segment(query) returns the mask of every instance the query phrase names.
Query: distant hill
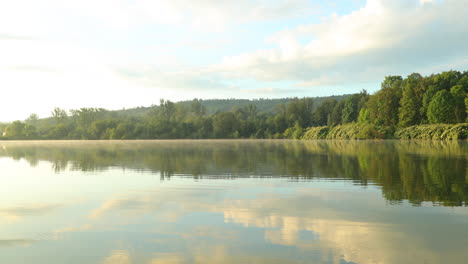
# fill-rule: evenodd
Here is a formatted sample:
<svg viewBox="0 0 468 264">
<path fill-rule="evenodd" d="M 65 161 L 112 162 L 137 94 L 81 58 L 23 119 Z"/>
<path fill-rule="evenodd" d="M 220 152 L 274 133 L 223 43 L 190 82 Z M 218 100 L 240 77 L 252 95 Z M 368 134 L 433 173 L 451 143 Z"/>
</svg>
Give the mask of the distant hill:
<svg viewBox="0 0 468 264">
<path fill-rule="evenodd" d="M 276 106 L 289 103 L 293 98 L 281 98 L 279 99 L 255 99 L 251 100 L 247 99 L 213 99 L 201 100 L 202 105 L 205 106 L 208 114 L 214 114 L 218 112 L 224 112 L 229 111 L 237 107 L 239 108 L 244 106 L 251 105 L 255 105 L 259 113 L 274 113 Z M 115 113 L 120 116 L 133 117 L 138 117 L 146 114 L 159 106 L 151 106 L 149 107 L 141 107 L 111 111 Z M 340 95 L 338 96 L 316 97 L 312 97 L 314 104 L 314 109 L 321 105 L 322 102 L 329 99 L 334 99 L 339 101 L 351 95 Z M 177 102 L 176 104 L 185 106 L 190 107 L 192 101 L 190 100 Z"/>
<path fill-rule="evenodd" d="M 201 100 L 202 105 L 206 107 L 207 114 L 211 115 L 216 113 L 230 111 L 236 108 L 240 108 L 249 105 L 254 105 L 257 107 L 258 113 L 270 114 L 274 114 L 276 106 L 283 104 L 287 104 L 294 98 L 282 98 L 278 99 L 255 99 L 251 100 L 247 99 L 215 99 Z M 101 113 L 98 119 L 117 118 L 121 117 L 124 118 L 140 118 L 146 116 L 150 111 L 159 107 L 160 106 L 154 105 L 153 106 L 132 108 L 117 110 L 111 110 Z M 322 104 L 325 100 L 332 99 L 339 101 L 344 99 L 350 96 L 350 94 L 345 95 L 321 97 L 311 97 L 314 103 L 313 108 L 314 110 Z M 35 126 L 42 128 L 53 125 L 55 121 L 50 117 L 46 118 L 42 118 L 36 121 Z M 190 107 L 192 100 L 183 101 L 177 102 L 174 104 Z M 4 131 L 8 123 L 0 123 L 0 131 Z"/>
</svg>

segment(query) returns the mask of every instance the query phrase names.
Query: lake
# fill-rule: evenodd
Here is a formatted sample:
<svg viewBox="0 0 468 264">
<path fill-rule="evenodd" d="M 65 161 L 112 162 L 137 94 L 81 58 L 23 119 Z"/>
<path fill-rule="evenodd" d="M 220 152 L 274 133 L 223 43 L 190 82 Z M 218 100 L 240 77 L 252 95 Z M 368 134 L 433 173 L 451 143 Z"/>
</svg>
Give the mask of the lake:
<svg viewBox="0 0 468 264">
<path fill-rule="evenodd" d="M 398 141 L 289 141 L 275 140 L 187 141 L 45 142 L 0 142 L 0 263 L 13 264 L 100 264 L 259 263 L 331 263 L 335 264 L 400 263 L 466 263 L 468 256 L 468 142 Z"/>
</svg>

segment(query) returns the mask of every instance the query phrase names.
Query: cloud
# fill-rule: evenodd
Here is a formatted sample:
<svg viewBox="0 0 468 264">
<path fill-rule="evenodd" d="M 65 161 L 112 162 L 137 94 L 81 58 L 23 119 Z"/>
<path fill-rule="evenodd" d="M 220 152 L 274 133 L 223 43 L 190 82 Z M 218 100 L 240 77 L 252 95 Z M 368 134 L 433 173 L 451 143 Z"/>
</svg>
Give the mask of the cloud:
<svg viewBox="0 0 468 264">
<path fill-rule="evenodd" d="M 104 264 L 132 264 L 131 257 L 128 251 L 124 250 L 113 250 L 110 255 L 105 258 L 101 263 Z"/>
<path fill-rule="evenodd" d="M 62 233 L 66 233 L 81 232 L 90 230 L 94 227 L 92 225 L 88 224 L 82 224 L 84 225 L 76 226 L 71 226 L 63 228 L 57 229 L 59 230 L 54 231 L 54 233 L 58 234 Z"/>
<path fill-rule="evenodd" d="M 274 48 L 257 50 L 223 58 L 221 63 L 200 67 L 187 67 L 181 70 L 173 71 L 150 69 L 151 67 L 136 67 L 129 70 L 127 77 L 142 84 L 155 87 L 166 87 L 172 89 L 236 91 L 241 94 L 257 93 L 268 94 L 280 94 L 284 90 L 265 87 L 264 82 L 288 81 L 292 83 L 285 91 L 290 93 L 299 91 L 304 92 L 312 87 L 366 84 L 379 82 L 387 75 L 405 75 L 415 71 L 425 74 L 452 69 L 464 69 L 468 64 L 468 28 L 463 25 L 468 24 L 468 17 L 464 14 L 463 7 L 467 1 L 448 0 L 444 1 L 392 0 L 368 0 L 362 8 L 343 15 L 334 14 L 320 23 L 306 24 L 275 33 L 266 39 L 267 44 L 275 46 Z M 250 87 L 240 87 L 234 84 L 238 80 L 249 80 L 256 85 Z"/>
<path fill-rule="evenodd" d="M 187 0 L 141 0 L 137 1 L 125 0 L 102 0 L 98 1 L 88 0 L 65 2 L 58 0 L 46 0 L 39 2 L 31 0 L 19 0 L 4 4 L 0 13 L 0 33 L 27 32 L 41 35 L 52 32 L 61 26 L 57 21 L 68 22 L 69 26 L 74 26 L 70 19 L 80 19 L 84 22 L 95 22 L 122 29 L 126 29 L 151 23 L 170 25 L 180 25 L 203 30 L 220 30 L 235 24 L 282 19 L 306 15 L 319 8 L 311 4 L 306 0 L 240 0 L 236 1 L 204 0 L 195 1 Z"/>
<path fill-rule="evenodd" d="M 32 40 L 35 38 L 28 36 L 17 35 L 9 34 L 0 34 L 0 41 L 3 40 Z"/>
<path fill-rule="evenodd" d="M 211 28 L 222 28 L 227 25 L 234 23 L 243 23 L 248 22 L 278 19 L 301 15 L 305 15 L 310 8 L 310 4 L 305 0 L 279 0 L 275 1 L 263 0 L 250 0 L 230 1 L 204 0 L 200 1 L 180 0 L 165 0 L 161 1 L 141 1 L 141 7 L 144 7 L 145 12 L 150 18 L 159 22 L 168 23 L 178 23 L 189 24 L 195 27 L 204 29 Z"/>
<path fill-rule="evenodd" d="M 59 70 L 50 67 L 39 65 L 16 65 L 6 68 L 6 69 L 11 71 L 28 72 L 56 72 Z"/>
<path fill-rule="evenodd" d="M 276 95 L 287 94 L 304 92 L 304 90 L 300 89 L 288 89 L 280 88 L 268 87 L 264 87 L 262 88 L 246 89 L 242 89 L 242 92 L 256 94 Z"/>
<path fill-rule="evenodd" d="M 55 210 L 61 207 L 63 205 L 55 204 L 50 205 L 46 204 L 37 204 L 39 205 L 34 205 L 22 206 L 6 208 L 0 208 L 0 217 L 3 217 L 7 219 L 11 219 L 13 220 L 29 216 L 36 216 L 46 214 Z"/>
<path fill-rule="evenodd" d="M 0 241 L 0 247 L 6 247 L 23 246 L 28 246 L 38 241 L 34 240 L 28 239 L 3 239 L 1 240 Z"/>
<path fill-rule="evenodd" d="M 179 217 L 173 218 L 169 225 L 156 225 L 150 233 L 162 235 L 160 239 L 152 242 L 166 246 L 173 244 L 175 251 L 156 253 L 148 263 L 160 264 L 165 263 L 171 264 L 192 262 L 201 263 L 237 263 L 248 258 L 252 263 L 257 257 L 260 263 L 269 259 L 278 256 L 259 254 L 250 257 L 249 251 L 243 249 L 250 245 L 245 239 L 244 232 L 252 233 L 253 228 L 261 229 L 265 243 L 286 246 L 289 253 L 291 249 L 316 253 L 308 257 L 325 257 L 332 263 L 401 263 L 409 259 L 419 259 L 428 263 L 436 263 L 440 256 L 455 262 L 466 255 L 463 251 L 445 252 L 437 251 L 450 240 L 450 246 L 457 246 L 464 238 L 464 232 L 454 236 L 445 230 L 439 240 L 433 241 L 426 230 L 440 224 L 440 217 L 444 216 L 448 223 L 455 223 L 458 219 L 456 215 L 449 219 L 445 217 L 445 211 L 434 211 L 433 219 L 420 228 L 414 228 L 424 216 L 411 209 L 400 208 L 396 211 L 391 208 L 382 207 L 382 200 L 370 199 L 369 192 L 360 193 L 331 189 L 317 188 L 296 188 L 293 196 L 279 197 L 273 193 L 258 192 L 254 198 L 231 199 L 219 194 L 226 193 L 226 189 L 213 189 L 207 192 L 204 188 L 196 190 L 167 189 L 156 192 L 141 192 L 134 196 L 128 195 L 126 199 L 112 199 L 102 205 L 99 217 L 105 216 L 114 218 L 114 213 L 121 218 L 129 218 L 129 213 L 137 214 L 139 218 L 132 218 L 132 222 L 144 218 L 143 215 L 155 216 L 159 221 L 159 216 L 167 212 L 178 211 Z M 195 212 L 215 213 L 223 216 L 225 225 L 202 225 L 195 223 L 181 230 L 177 227 L 182 223 L 177 221 L 191 221 L 191 219 L 179 216 L 189 216 Z M 127 263 L 120 260 L 130 261 L 130 256 L 127 251 L 118 251 L 112 253 L 105 263 Z M 401 247 L 410 247 L 414 250 L 402 252 Z M 283 254 L 278 257 L 278 264 L 287 256 Z M 279 246 L 277 254 L 284 252 Z M 190 246 L 180 248 L 181 244 Z M 374 208 L 371 214 L 368 208 Z M 347 200 L 346 206 L 341 202 Z M 179 249 L 184 252 L 181 256 Z"/>
<path fill-rule="evenodd" d="M 181 90 L 189 87 L 193 90 L 204 90 L 227 89 L 233 88 L 223 83 L 221 78 L 216 77 L 216 73 L 211 73 L 201 68 L 184 68 L 171 71 L 167 69 L 163 70 L 155 67 L 141 66 L 136 66 L 136 67 L 116 69 L 116 73 L 129 80 L 148 87 L 164 87 L 167 89 L 172 89 Z"/>
<path fill-rule="evenodd" d="M 183 257 L 175 254 L 164 253 L 166 254 L 159 254 L 152 259 L 149 264 L 178 264 L 185 263 L 185 261 Z"/>
<path fill-rule="evenodd" d="M 134 84 L 152 89 L 164 87 L 164 89 L 173 91 L 177 95 L 176 100 L 204 97 L 212 98 L 217 96 L 221 90 L 223 97 L 229 97 L 229 98 L 242 96 L 249 97 L 262 95 L 266 96 L 283 95 L 289 95 L 292 93 L 298 93 L 306 91 L 300 87 L 295 89 L 274 87 L 279 85 L 275 83 L 271 84 L 273 87 L 258 87 L 256 82 L 246 84 L 242 83 L 238 83 L 234 80 L 232 81 L 228 78 L 224 78 L 222 73 L 209 67 L 200 68 L 192 67 L 182 67 L 179 69 L 172 70 L 142 65 L 144 66 L 124 67 L 120 67 L 115 70 L 116 74 Z"/>
<path fill-rule="evenodd" d="M 426 72 L 430 65 L 430 70 L 446 70 L 446 64 L 460 58 L 465 58 L 468 54 L 468 28 L 464 25 L 468 24 L 468 18 L 463 10 L 468 1 L 448 0 L 441 2 L 426 2 L 422 6 L 418 1 L 396 0 L 368 0 L 365 6 L 360 9 L 345 15 L 328 17 L 323 23 L 304 25 L 279 32 L 269 38 L 268 42 L 276 45 L 276 48 L 260 50 L 235 56 L 226 57 L 221 64 L 216 67 L 227 78 L 249 78 L 265 81 L 294 80 L 301 86 L 340 84 L 380 80 L 384 75 L 395 74 L 405 74 L 414 71 Z M 300 40 L 305 38 L 309 39 L 308 43 Z"/>
<path fill-rule="evenodd" d="M 149 191 L 141 195 L 133 195 L 112 198 L 105 202 L 89 214 L 89 219 L 98 219 L 117 213 L 121 216 L 133 217 L 155 212 L 160 212 L 163 207 L 165 206 L 167 201 L 184 201 L 184 207 L 172 207 L 170 213 L 162 216 L 171 221 L 173 221 L 181 215 L 187 213 L 187 209 L 194 210 L 202 208 L 211 211 L 215 206 L 214 204 L 209 205 L 200 201 L 200 199 L 205 200 L 205 199 L 209 200 L 214 195 L 220 195 L 220 190 L 213 191 L 209 196 L 201 196 L 201 194 L 195 190 L 191 191 L 176 189 L 164 189 L 157 192 Z"/>
<path fill-rule="evenodd" d="M 446 258 L 450 258 L 452 262 L 463 258 L 464 252 L 460 251 L 447 253 L 439 251 L 441 245 L 447 242 L 457 240 L 463 239 L 464 235 L 460 235 L 455 239 L 451 234 L 444 238 L 445 242 L 432 241 L 432 236 L 426 236 L 425 227 L 420 229 L 414 228 L 420 220 L 416 220 L 412 223 L 405 222 L 410 217 L 424 217 L 418 214 L 410 216 L 414 211 L 404 212 L 399 209 L 398 214 L 394 219 L 388 217 L 397 211 L 384 209 L 377 203 L 369 205 L 369 197 L 362 193 L 350 193 L 339 191 L 333 191 L 304 189 L 298 191 L 296 195 L 289 198 L 279 198 L 275 195 L 267 196 L 258 196 L 254 199 L 248 199 L 224 201 L 224 218 L 226 223 L 235 223 L 250 228 L 255 227 L 264 229 L 264 239 L 274 244 L 298 248 L 310 252 L 326 252 L 328 257 L 332 259 L 332 263 L 402 263 L 409 259 L 416 259 L 430 263 L 437 263 L 441 253 Z M 412 252 L 402 252 L 401 247 L 412 247 Z M 430 226 L 438 224 L 438 219 L 425 223 Z M 371 214 L 362 212 L 369 212 L 370 207 L 374 208 Z M 346 207 L 341 204 L 343 200 L 347 201 Z M 437 247 L 433 243 L 440 243 Z M 311 235 L 304 236 L 305 232 Z"/>
<path fill-rule="evenodd" d="M 431 3 L 435 0 L 419 0 L 420 4 L 424 4 Z"/>
</svg>

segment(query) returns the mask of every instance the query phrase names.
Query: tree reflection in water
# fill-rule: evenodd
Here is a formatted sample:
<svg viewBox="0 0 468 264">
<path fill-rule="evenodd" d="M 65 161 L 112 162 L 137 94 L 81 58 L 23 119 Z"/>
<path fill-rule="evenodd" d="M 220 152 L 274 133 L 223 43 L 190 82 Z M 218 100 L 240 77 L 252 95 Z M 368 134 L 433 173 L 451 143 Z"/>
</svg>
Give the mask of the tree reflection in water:
<svg viewBox="0 0 468 264">
<path fill-rule="evenodd" d="M 40 161 L 49 161 L 56 172 L 65 170 L 98 171 L 119 168 L 158 173 L 162 179 L 167 180 L 174 176 L 192 177 L 196 179 L 209 178 L 276 177 L 286 177 L 293 180 L 308 180 L 316 178 L 343 180 L 352 180 L 355 184 L 364 185 L 372 184 L 381 186 L 384 198 L 392 202 L 399 202 L 407 200 L 415 206 L 427 201 L 446 206 L 466 206 L 468 202 L 468 143 L 461 141 L 310 141 L 254 140 L 239 140 L 227 141 L 219 140 L 185 141 L 130 141 L 108 142 L 97 141 L 31 142 L 1 142 L 0 157 L 10 157 L 14 159 L 26 159 L 33 167 Z"/>
</svg>

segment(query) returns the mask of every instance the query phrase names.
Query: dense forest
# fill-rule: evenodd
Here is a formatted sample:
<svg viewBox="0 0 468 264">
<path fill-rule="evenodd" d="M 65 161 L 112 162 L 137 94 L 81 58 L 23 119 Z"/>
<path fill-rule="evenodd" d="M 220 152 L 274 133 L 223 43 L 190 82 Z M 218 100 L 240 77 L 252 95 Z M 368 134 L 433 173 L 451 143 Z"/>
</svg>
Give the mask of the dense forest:
<svg viewBox="0 0 468 264">
<path fill-rule="evenodd" d="M 51 118 L 41 120 L 34 113 L 26 120 L 0 125 L 0 131 L 4 131 L 1 139 L 168 139 L 237 138 L 350 139 L 383 138 L 466 139 L 468 131 L 467 117 L 468 105 L 468 72 L 448 71 L 424 77 L 416 72 L 404 78 L 400 76 L 387 76 L 376 93 L 370 94 L 364 90 L 356 94 L 326 98 L 298 98 L 267 100 L 195 100 L 176 103 L 166 100 L 161 100 L 158 106 L 120 111 L 110 111 L 99 108 L 84 108 L 67 111 L 59 108 L 53 109 Z"/>
</svg>

